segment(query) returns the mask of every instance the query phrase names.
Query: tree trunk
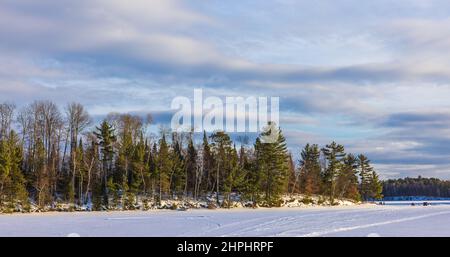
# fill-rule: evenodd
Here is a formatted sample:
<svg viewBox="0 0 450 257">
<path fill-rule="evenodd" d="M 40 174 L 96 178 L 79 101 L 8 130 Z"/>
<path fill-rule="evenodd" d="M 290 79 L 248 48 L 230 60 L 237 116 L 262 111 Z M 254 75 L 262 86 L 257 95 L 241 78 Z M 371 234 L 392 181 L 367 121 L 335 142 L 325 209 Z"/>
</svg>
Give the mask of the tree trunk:
<svg viewBox="0 0 450 257">
<path fill-rule="evenodd" d="M 218 163 L 216 175 L 216 199 L 218 206 L 220 206 L 219 195 L 219 167 L 220 167 L 219 163 Z"/>
</svg>

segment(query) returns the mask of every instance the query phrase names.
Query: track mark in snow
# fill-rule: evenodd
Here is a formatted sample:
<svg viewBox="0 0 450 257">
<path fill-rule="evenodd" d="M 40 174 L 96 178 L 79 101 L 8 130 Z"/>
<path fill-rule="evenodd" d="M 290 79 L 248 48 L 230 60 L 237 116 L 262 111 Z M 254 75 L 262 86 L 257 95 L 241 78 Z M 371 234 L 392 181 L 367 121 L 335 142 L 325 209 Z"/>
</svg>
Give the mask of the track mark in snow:
<svg viewBox="0 0 450 257">
<path fill-rule="evenodd" d="M 279 216 L 265 217 L 260 218 L 263 222 L 241 229 L 237 229 L 230 233 L 221 235 L 222 236 L 246 236 L 249 231 L 251 233 L 256 232 L 267 231 L 277 229 L 281 226 L 291 226 L 289 225 L 295 226 L 296 223 L 300 222 L 304 219 L 308 217 L 313 217 L 315 218 L 329 215 L 329 212 L 323 213 L 319 213 L 315 212 L 311 213 L 303 213 L 299 212 L 294 215 L 288 215 L 280 217 Z M 338 210 L 334 212 L 340 214 L 338 215 L 346 214 L 346 213 L 350 214 L 355 212 L 355 210 Z M 270 236 L 281 236 L 285 233 L 291 230 L 276 233 Z M 243 222 L 237 223 L 242 227 Z M 253 221 L 257 219 L 252 219 L 247 221 Z"/>
<path fill-rule="evenodd" d="M 216 226 L 215 228 L 207 228 L 202 232 L 199 235 L 198 231 L 194 232 L 193 231 L 193 235 L 198 236 L 211 235 L 211 233 L 219 231 L 219 230 L 228 229 L 231 227 L 236 227 L 234 226 L 241 227 L 245 224 L 268 219 L 268 217 L 257 217 L 259 218 L 255 218 L 243 220 L 235 222 L 227 223 L 222 224 L 222 223 L 214 221 L 215 220 L 208 220 L 210 223 Z M 187 233 L 188 234 L 184 234 L 184 236 L 190 236 L 192 233 Z M 225 235 L 221 235 L 219 236 L 223 236 Z"/>
<path fill-rule="evenodd" d="M 326 235 L 328 234 L 342 232 L 354 230 L 368 228 L 378 226 L 391 224 L 398 223 L 415 220 L 430 217 L 446 214 L 450 214 L 450 212 L 448 211 L 443 211 L 445 212 L 441 212 L 423 215 L 406 218 L 398 219 L 387 221 L 369 224 L 356 226 L 346 227 L 333 229 L 331 230 L 319 231 L 301 235 L 301 237 L 314 237 Z M 289 231 L 284 231 L 287 232 Z"/>
<path fill-rule="evenodd" d="M 152 216 L 146 216 L 140 217 L 134 216 L 136 217 L 131 216 L 133 217 L 120 217 L 106 218 L 106 220 L 136 220 L 153 219 L 158 218 L 160 217 Z M 204 216 L 201 215 L 197 216 L 189 216 L 173 217 L 176 219 L 199 219 L 208 218 L 208 216 Z"/>
</svg>

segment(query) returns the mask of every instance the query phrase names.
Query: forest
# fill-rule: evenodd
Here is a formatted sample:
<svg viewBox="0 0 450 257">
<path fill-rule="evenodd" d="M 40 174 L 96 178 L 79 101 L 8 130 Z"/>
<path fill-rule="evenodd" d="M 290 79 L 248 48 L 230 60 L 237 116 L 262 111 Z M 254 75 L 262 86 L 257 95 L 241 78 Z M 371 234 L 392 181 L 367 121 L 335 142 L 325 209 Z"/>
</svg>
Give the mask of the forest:
<svg viewBox="0 0 450 257">
<path fill-rule="evenodd" d="M 332 204 L 335 199 L 351 199 L 356 201 L 382 198 L 382 184 L 366 156 L 362 154 L 356 155 L 345 152 L 344 146 L 334 142 L 321 147 L 316 144 L 306 144 L 301 150 L 300 156 L 293 156 L 288 149 L 281 129 L 270 123 L 267 130 L 261 133 L 251 145 L 240 142 L 234 142 L 228 134 L 222 131 L 211 133 L 176 133 L 163 129 L 158 133 L 149 133 L 148 128 L 152 121 L 151 115 L 142 115 L 111 113 L 96 123 L 80 103 L 70 103 L 62 109 L 50 101 L 36 101 L 18 109 L 13 103 L 0 103 L 0 209 L 5 212 L 28 211 L 31 204 L 43 210 L 51 210 L 58 202 L 70 205 L 70 210 L 76 210 L 88 206 L 88 210 L 132 210 L 138 208 L 137 202 L 144 203 L 145 208 L 157 207 L 164 199 L 213 199 L 210 204 L 219 207 L 231 207 L 232 195 L 239 195 L 240 199 L 250 202 L 252 207 L 261 206 L 280 206 L 280 196 L 287 194 L 321 195 Z M 274 128 L 278 139 L 271 143 L 262 142 L 260 137 L 270 133 Z"/>
<path fill-rule="evenodd" d="M 450 198 L 450 181 L 441 180 L 436 178 L 424 178 L 419 176 L 416 178 L 410 178 L 390 179 L 383 182 L 383 192 L 384 196 L 388 199 L 394 197 L 408 197 L 421 196 L 441 198 Z"/>
</svg>

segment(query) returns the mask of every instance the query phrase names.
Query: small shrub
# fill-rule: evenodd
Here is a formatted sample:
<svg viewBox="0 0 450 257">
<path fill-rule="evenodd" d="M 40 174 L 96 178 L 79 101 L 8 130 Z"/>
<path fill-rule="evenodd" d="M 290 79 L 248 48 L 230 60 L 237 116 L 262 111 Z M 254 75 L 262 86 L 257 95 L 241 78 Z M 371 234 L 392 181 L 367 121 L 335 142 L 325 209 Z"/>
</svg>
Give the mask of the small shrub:
<svg viewBox="0 0 450 257">
<path fill-rule="evenodd" d="M 314 200 L 309 197 L 305 197 L 307 198 L 303 198 L 301 201 L 302 203 L 307 205 L 312 204 L 314 204 Z"/>
<path fill-rule="evenodd" d="M 150 208 L 149 204 L 149 200 L 146 198 L 144 198 L 142 202 L 143 202 L 143 210 L 149 210 Z"/>
<path fill-rule="evenodd" d="M 317 202 L 320 206 L 321 205 L 325 203 L 325 199 L 321 197 L 320 197 Z"/>
</svg>

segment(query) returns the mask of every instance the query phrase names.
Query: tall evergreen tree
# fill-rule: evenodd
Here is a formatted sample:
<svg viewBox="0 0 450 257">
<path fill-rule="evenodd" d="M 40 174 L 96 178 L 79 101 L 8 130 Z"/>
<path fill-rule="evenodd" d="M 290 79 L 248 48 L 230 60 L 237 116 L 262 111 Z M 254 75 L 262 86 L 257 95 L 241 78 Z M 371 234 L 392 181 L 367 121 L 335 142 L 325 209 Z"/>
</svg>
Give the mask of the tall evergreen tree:
<svg viewBox="0 0 450 257">
<path fill-rule="evenodd" d="M 215 182 L 213 174 L 213 170 L 215 166 L 214 163 L 213 154 L 211 151 L 210 145 L 205 131 L 203 132 L 202 151 L 201 150 L 202 158 L 201 169 L 203 181 L 202 183 L 205 189 L 205 192 L 212 192 L 214 189 Z"/>
<path fill-rule="evenodd" d="M 149 153 L 149 148 L 146 141 L 144 139 L 143 132 L 140 132 L 139 140 L 136 145 L 134 151 L 132 162 L 132 169 L 131 173 L 133 178 L 130 184 L 130 191 L 133 195 L 137 195 L 140 191 L 144 195 L 146 195 L 147 185 L 150 175 L 149 170 L 147 158 L 150 158 Z"/>
<path fill-rule="evenodd" d="M 321 169 L 319 160 L 320 156 L 320 151 L 318 145 L 315 144 L 311 145 L 307 143 L 303 149 L 302 148 L 301 154 L 301 158 L 299 162 L 299 166 L 300 172 L 299 170 L 300 180 L 299 178 L 301 192 L 307 194 L 305 195 L 317 194 L 321 191 L 321 177 L 320 175 Z"/>
<path fill-rule="evenodd" d="M 159 185 L 159 181 L 158 160 L 158 149 L 157 144 L 158 143 L 154 142 L 152 148 L 150 152 L 150 157 L 148 161 L 149 162 L 148 167 L 149 167 L 150 179 L 151 195 L 153 200 L 155 200 L 157 188 L 157 185 Z"/>
<path fill-rule="evenodd" d="M 375 200 L 381 199 L 383 197 L 382 192 L 383 189 L 382 184 L 379 179 L 378 174 L 374 171 L 371 172 L 370 185 L 370 198 L 374 199 Z"/>
<path fill-rule="evenodd" d="M 21 210 L 29 210 L 28 194 L 25 185 L 25 179 L 21 171 L 22 153 L 22 149 L 15 131 L 9 131 L 9 136 L 3 136 L 0 140 L 0 211 L 6 202 L 10 211 L 15 210 L 18 205 Z"/>
<path fill-rule="evenodd" d="M 157 158 L 157 170 L 159 187 L 158 202 L 161 202 L 163 196 L 169 194 L 170 184 L 170 175 L 172 167 L 172 163 L 170 157 L 169 148 L 166 139 L 165 134 L 163 134 L 159 142 L 159 150 Z"/>
<path fill-rule="evenodd" d="M 359 155 L 358 156 L 358 167 L 357 167 L 360 179 L 360 193 L 362 197 L 363 200 L 368 200 L 371 194 L 371 180 L 373 169 L 370 164 L 370 161 L 365 155 L 361 154 Z"/>
<path fill-rule="evenodd" d="M 355 200 L 357 201 L 360 200 L 360 195 L 358 189 L 357 165 L 357 158 L 352 154 L 347 154 L 343 160 L 342 168 L 339 173 L 337 179 L 337 191 L 339 198 L 343 198 L 343 197 Z"/>
<path fill-rule="evenodd" d="M 327 165 L 323 173 L 323 181 L 325 188 L 325 192 L 329 197 L 330 203 L 333 204 L 336 193 L 336 179 L 338 175 L 342 168 L 342 161 L 345 155 L 344 148 L 343 146 L 333 141 L 332 143 L 328 145 L 324 148 L 321 149 L 327 161 L 326 165 Z"/>
<path fill-rule="evenodd" d="M 262 150 L 260 138 L 256 138 L 254 146 L 254 155 L 253 159 L 245 158 L 247 157 L 242 158 L 242 166 L 244 170 L 245 174 L 245 182 L 243 188 L 243 196 L 248 199 L 252 202 L 252 207 L 256 207 L 261 200 L 261 194 L 262 190 L 261 187 L 262 181 L 261 171 L 265 171 L 265 164 L 258 161 L 262 159 Z"/>
<path fill-rule="evenodd" d="M 185 160 L 182 149 L 181 141 L 177 134 L 173 132 L 172 137 L 172 145 L 170 153 L 169 152 L 171 162 L 170 175 L 169 181 L 171 194 L 172 197 L 176 195 L 180 196 L 183 195 L 185 196 L 187 193 L 187 173 L 185 165 Z"/>
<path fill-rule="evenodd" d="M 288 177 L 288 154 L 285 139 L 280 129 L 273 123 L 269 123 L 266 131 L 261 133 L 260 137 L 267 137 L 271 135 L 275 135 L 275 142 L 269 142 L 261 143 L 259 147 L 260 155 L 258 161 L 261 174 L 261 179 L 266 204 L 270 206 L 276 206 L 280 204 L 280 196 L 287 187 Z"/>
<path fill-rule="evenodd" d="M 230 171 L 230 162 L 229 162 L 231 155 L 232 148 L 231 145 L 232 143 L 230 137 L 226 133 L 222 131 L 218 131 L 211 135 L 212 143 L 212 148 L 215 159 L 215 176 L 214 176 L 216 183 L 215 182 L 216 201 L 219 206 L 221 204 L 219 198 L 221 187 L 223 186 L 223 182 L 226 177 Z"/>
<path fill-rule="evenodd" d="M 243 173 L 240 165 L 239 164 L 239 159 L 235 145 L 231 151 L 229 161 L 229 171 L 225 174 L 224 185 L 224 194 L 227 201 L 226 202 L 226 207 L 230 208 L 232 203 L 231 202 L 231 193 L 234 191 L 239 192 L 242 188 L 242 184 L 244 180 L 244 173 Z"/>
<path fill-rule="evenodd" d="M 102 199 L 102 203 L 107 209 L 109 205 L 108 186 L 108 179 L 111 174 L 113 166 L 112 163 L 114 155 L 114 144 L 116 141 L 115 129 L 105 120 L 104 120 L 94 133 L 97 137 L 100 148 L 101 155 L 102 169 L 101 181 Z"/>
<path fill-rule="evenodd" d="M 192 193 L 195 199 L 196 198 L 199 192 L 199 188 L 201 185 L 202 178 L 202 174 L 199 171 L 197 163 L 197 156 L 198 154 L 196 149 L 195 148 L 192 136 L 190 136 L 188 140 L 187 150 L 186 155 L 186 167 L 187 187 L 187 191 Z"/>
<path fill-rule="evenodd" d="M 78 145 L 76 149 L 75 160 L 75 167 L 76 179 L 74 182 L 78 185 L 76 189 L 77 189 L 78 204 L 81 206 L 84 202 L 83 195 L 84 184 L 87 177 L 87 168 L 85 162 L 85 156 L 83 142 L 82 138 L 80 138 L 79 141 Z M 75 204 L 75 196 L 73 200 L 72 202 Z"/>
</svg>

